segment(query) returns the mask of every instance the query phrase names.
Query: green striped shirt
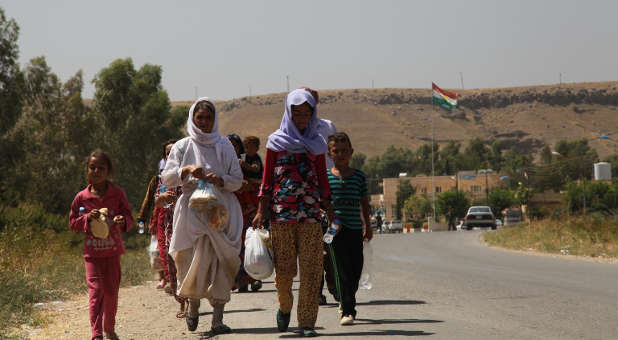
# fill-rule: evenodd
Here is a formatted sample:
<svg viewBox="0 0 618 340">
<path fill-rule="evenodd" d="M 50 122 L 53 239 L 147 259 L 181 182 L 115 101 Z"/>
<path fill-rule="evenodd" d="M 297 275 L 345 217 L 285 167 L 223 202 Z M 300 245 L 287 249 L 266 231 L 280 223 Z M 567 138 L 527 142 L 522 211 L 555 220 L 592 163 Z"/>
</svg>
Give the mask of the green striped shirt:
<svg viewBox="0 0 618 340">
<path fill-rule="evenodd" d="M 350 229 L 358 230 L 362 229 L 361 210 L 360 202 L 363 196 L 367 195 L 368 190 L 365 175 L 361 170 L 355 169 L 352 175 L 344 177 L 334 176 L 329 168 L 327 171 L 331 192 L 331 197 L 334 210 L 342 225 Z"/>
</svg>

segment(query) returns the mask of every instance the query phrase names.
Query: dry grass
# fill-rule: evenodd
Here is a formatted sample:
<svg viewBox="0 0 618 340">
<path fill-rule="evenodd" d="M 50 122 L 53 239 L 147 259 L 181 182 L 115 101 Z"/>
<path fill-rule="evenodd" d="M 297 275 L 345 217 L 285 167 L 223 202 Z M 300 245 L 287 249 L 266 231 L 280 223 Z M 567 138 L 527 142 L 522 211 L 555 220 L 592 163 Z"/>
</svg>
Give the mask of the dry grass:
<svg viewBox="0 0 618 340">
<path fill-rule="evenodd" d="M 38 327 L 45 324 L 49 321 L 34 307 L 34 303 L 60 300 L 86 291 L 84 262 L 82 254 L 82 244 L 83 236 L 68 230 L 68 217 L 64 216 L 47 214 L 39 206 L 23 205 L 17 208 L 3 208 L 0 220 L 0 293 L 0 339 L 22 339 L 17 325 L 27 325 L 31 327 Z M 123 285 L 136 285 L 151 277 L 148 256 L 141 242 L 127 242 L 131 244 L 140 245 L 139 249 L 130 250 L 122 257 Z M 63 230 L 61 233 L 53 230 Z"/>
<path fill-rule="evenodd" d="M 520 226 L 504 228 L 496 232 L 484 233 L 483 238 L 490 245 L 516 250 L 531 251 L 554 254 L 561 254 L 566 250 L 569 255 L 584 256 L 596 258 L 607 258 L 618 259 L 618 222 L 614 219 L 595 214 L 584 217 L 575 217 L 565 220 L 542 220 Z"/>
</svg>

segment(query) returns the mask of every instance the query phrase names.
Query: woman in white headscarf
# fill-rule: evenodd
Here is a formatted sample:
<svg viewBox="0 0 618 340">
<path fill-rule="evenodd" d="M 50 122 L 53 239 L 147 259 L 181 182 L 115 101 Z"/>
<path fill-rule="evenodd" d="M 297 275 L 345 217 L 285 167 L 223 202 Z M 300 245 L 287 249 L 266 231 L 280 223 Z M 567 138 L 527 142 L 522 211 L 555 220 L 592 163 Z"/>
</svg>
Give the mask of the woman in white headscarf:
<svg viewBox="0 0 618 340">
<path fill-rule="evenodd" d="M 189 299 L 189 309 L 186 315 L 187 328 L 192 332 L 198 327 L 200 299 L 207 298 L 213 308 L 212 333 L 217 334 L 227 333 L 232 330 L 222 322 L 224 305 L 230 300 L 230 292 L 240 265 L 239 257 L 243 219 L 241 208 L 233 192 L 241 187 L 243 175 L 233 146 L 228 139 L 218 135 L 218 117 L 214 103 L 207 98 L 200 98 L 190 108 L 187 123 L 187 131 L 189 136 L 175 143 L 168 157 L 162 176 L 163 183 L 168 187 L 182 186 L 182 194 L 176 204 L 173 221 L 173 235 L 170 245 L 169 252 L 176 264 L 178 272 L 178 295 Z M 228 210 L 228 225 L 219 230 L 212 227 L 207 217 L 190 209 L 189 200 L 196 186 L 191 177 L 207 181 L 220 189 L 221 194 L 218 198 Z"/>
</svg>

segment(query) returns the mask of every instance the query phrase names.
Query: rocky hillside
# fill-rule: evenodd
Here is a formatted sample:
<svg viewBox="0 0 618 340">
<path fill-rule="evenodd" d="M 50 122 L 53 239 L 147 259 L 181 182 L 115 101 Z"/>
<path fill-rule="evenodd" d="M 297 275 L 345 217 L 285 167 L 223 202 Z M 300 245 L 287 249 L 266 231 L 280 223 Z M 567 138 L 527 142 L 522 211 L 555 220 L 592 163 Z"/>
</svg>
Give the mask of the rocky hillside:
<svg viewBox="0 0 618 340">
<path fill-rule="evenodd" d="M 552 145 L 559 139 L 587 138 L 600 155 L 604 156 L 618 151 L 618 142 L 599 139 L 600 134 L 618 138 L 618 82 L 603 82 L 492 89 L 479 89 L 460 91 L 460 107 L 449 112 L 431 105 L 431 89 L 386 89 L 320 90 L 319 116 L 333 121 L 339 130 L 348 132 L 352 139 L 355 150 L 370 156 L 379 155 L 390 145 L 414 148 L 432 139 L 432 117 L 435 133 L 435 139 L 440 143 L 455 139 L 465 145 L 470 138 L 477 137 L 492 140 L 500 139 L 524 152 L 535 152 L 545 145 Z M 285 93 L 248 97 L 217 103 L 220 111 L 220 129 L 222 133 L 234 132 L 242 136 L 253 134 L 264 139 L 279 126 L 283 109 Z"/>
</svg>

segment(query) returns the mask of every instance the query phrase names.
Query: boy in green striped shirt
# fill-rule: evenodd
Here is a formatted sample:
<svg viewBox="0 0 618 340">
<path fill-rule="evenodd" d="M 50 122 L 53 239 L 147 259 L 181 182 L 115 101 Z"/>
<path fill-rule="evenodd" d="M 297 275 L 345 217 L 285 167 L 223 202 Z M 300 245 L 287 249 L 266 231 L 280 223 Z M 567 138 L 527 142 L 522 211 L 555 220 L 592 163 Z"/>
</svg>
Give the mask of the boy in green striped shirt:
<svg viewBox="0 0 618 340">
<path fill-rule="evenodd" d="M 352 168 L 348 165 L 353 152 L 350 139 L 344 132 L 338 132 L 328 137 L 328 149 L 329 155 L 334 162 L 334 167 L 327 170 L 331 192 L 331 197 L 336 215 L 342 225 L 332 243 L 337 265 L 337 273 L 340 281 L 341 295 L 340 299 L 341 325 L 352 325 L 356 316 L 356 294 L 363 267 L 363 240 L 371 240 L 373 233 L 371 228 L 369 216 L 370 212 L 367 186 L 365 175 L 361 170 Z"/>
</svg>

